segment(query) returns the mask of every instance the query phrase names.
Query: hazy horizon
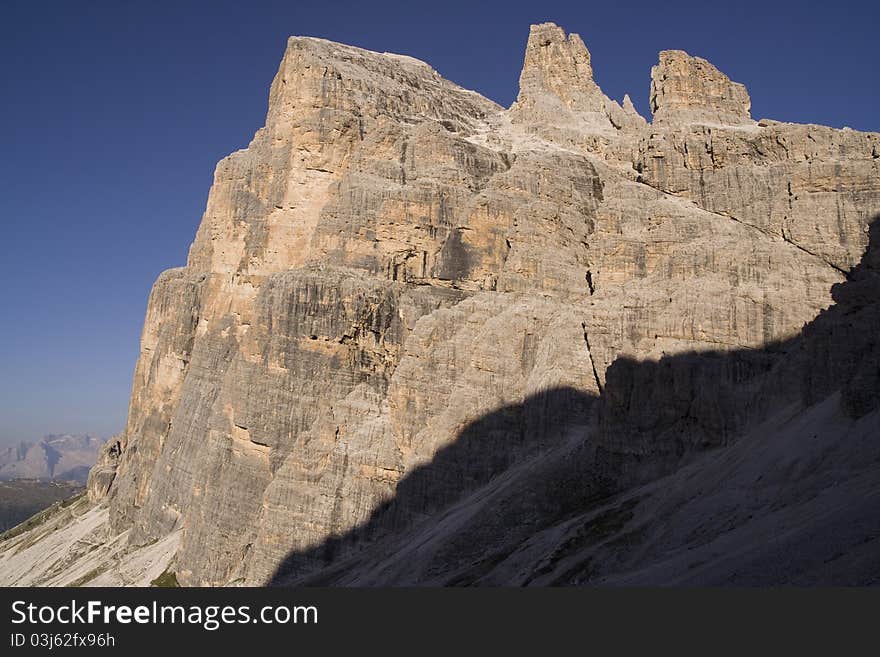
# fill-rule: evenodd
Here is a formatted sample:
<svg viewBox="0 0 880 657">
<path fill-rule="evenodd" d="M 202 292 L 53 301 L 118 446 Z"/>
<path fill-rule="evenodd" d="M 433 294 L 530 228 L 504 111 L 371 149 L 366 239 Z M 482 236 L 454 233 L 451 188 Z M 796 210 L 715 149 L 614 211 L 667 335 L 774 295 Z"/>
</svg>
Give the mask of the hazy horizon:
<svg viewBox="0 0 880 657">
<path fill-rule="evenodd" d="M 162 269 L 183 265 L 204 208 L 216 161 L 247 144 L 264 119 L 269 88 L 290 34 L 317 36 L 375 50 L 403 53 L 426 61 L 445 77 L 507 106 L 515 99 L 529 23 L 550 21 L 581 35 L 591 52 L 595 77 L 608 96 L 619 100 L 628 92 L 638 111 L 648 118 L 649 75 L 661 49 L 681 49 L 706 59 L 750 90 L 753 117 L 880 131 L 874 52 L 880 8 L 874 3 L 856 2 L 809 7 L 803 2 L 747 3 L 717 8 L 701 2 L 604 4 L 565 2 L 445 3 L 428 8 L 393 2 L 339 6 L 269 1 L 243 4 L 231 2 L 156 3 L 134 6 L 113 2 L 39 4 L 12 1 L 0 7 L 0 59 L 5 101 L 0 108 L 4 151 L 0 213 L 11 240 L 2 263 L 7 305 L 0 335 L 2 353 L 0 446 L 39 439 L 48 434 L 90 434 L 106 438 L 123 428 L 149 288 Z"/>
</svg>

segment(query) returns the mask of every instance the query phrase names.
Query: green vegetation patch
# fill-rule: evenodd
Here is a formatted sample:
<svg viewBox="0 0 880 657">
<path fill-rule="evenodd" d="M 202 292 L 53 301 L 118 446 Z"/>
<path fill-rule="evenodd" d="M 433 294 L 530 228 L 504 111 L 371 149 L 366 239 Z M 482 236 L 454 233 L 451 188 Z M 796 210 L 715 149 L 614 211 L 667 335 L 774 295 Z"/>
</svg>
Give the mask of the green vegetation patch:
<svg viewBox="0 0 880 657">
<path fill-rule="evenodd" d="M 81 587 L 101 574 L 102 570 L 101 568 L 95 568 L 83 576 L 74 581 L 67 585 L 69 587 Z"/>
<path fill-rule="evenodd" d="M 173 588 L 180 586 L 173 571 L 167 569 L 150 583 L 154 587 Z"/>
<path fill-rule="evenodd" d="M 5 530 L 0 536 L 0 540 L 7 540 L 30 530 L 46 522 L 57 510 L 69 507 L 82 499 L 84 494 L 80 485 L 67 482 L 46 482 L 34 480 L 15 480 L 0 482 L 0 530 Z"/>
</svg>

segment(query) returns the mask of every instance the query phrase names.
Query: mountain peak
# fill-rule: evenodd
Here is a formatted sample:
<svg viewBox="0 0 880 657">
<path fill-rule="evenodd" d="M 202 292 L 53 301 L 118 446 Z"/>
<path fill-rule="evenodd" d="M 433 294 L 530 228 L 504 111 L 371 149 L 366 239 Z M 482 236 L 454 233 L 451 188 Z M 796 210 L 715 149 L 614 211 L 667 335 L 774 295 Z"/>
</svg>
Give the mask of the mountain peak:
<svg viewBox="0 0 880 657">
<path fill-rule="evenodd" d="M 602 135 L 605 140 L 616 139 L 622 129 L 627 132 L 645 125 L 644 119 L 638 115 L 631 103 L 623 107 L 606 96 L 594 80 L 590 53 L 580 36 L 575 33 L 566 34 L 562 28 L 551 22 L 531 26 L 526 48 L 517 101 L 511 109 L 514 121 L 526 125 L 527 129 L 555 142 L 585 144 L 594 141 L 597 135 Z"/>
<path fill-rule="evenodd" d="M 557 97 L 570 108 L 591 111 L 603 111 L 605 96 L 594 81 L 590 53 L 579 35 L 573 32 L 567 36 L 561 27 L 549 22 L 531 26 L 526 49 L 523 69 L 521 73 L 518 103 L 526 102 L 535 95 L 548 93 Z"/>
<path fill-rule="evenodd" d="M 753 123 L 750 114 L 750 98 L 744 85 L 733 81 L 708 61 L 679 50 L 660 51 L 658 64 L 652 68 L 650 103 L 655 122 L 669 121 L 683 123 L 712 123 L 732 125 Z"/>
</svg>

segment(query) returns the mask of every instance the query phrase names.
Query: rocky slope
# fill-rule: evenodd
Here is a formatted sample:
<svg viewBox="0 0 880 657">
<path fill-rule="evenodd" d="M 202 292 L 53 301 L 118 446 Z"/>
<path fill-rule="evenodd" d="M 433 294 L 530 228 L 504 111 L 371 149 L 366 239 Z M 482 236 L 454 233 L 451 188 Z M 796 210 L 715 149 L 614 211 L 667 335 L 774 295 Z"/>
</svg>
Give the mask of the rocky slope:
<svg viewBox="0 0 880 657">
<path fill-rule="evenodd" d="M 69 481 L 44 481 L 32 479 L 16 479 L 8 481 L 0 481 L 0 532 L 4 532 L 9 529 L 18 525 L 32 516 L 50 507 L 55 503 L 62 501 L 83 492 L 83 486 L 77 482 Z"/>
<path fill-rule="evenodd" d="M 0 545 L 3 583 L 65 583 L 86 569 L 68 537 L 86 533 L 110 555 L 88 581 L 142 583 L 168 567 L 182 584 L 231 584 L 872 583 L 878 571 L 878 267 L 872 222 L 880 212 L 880 134 L 751 119 L 748 91 L 706 62 L 680 51 L 664 51 L 651 73 L 652 123 L 639 116 L 627 97 L 618 105 L 593 81 L 591 56 L 580 38 L 548 23 L 531 27 L 517 101 L 507 110 L 443 79 L 424 62 L 309 38 L 292 37 L 270 92 L 268 118 L 248 148 L 221 160 L 187 265 L 161 274 L 150 296 L 126 429 L 91 472 L 88 502 L 58 518 L 51 544 L 26 532 Z M 128 563 L 140 574 L 119 576 Z"/>
</svg>

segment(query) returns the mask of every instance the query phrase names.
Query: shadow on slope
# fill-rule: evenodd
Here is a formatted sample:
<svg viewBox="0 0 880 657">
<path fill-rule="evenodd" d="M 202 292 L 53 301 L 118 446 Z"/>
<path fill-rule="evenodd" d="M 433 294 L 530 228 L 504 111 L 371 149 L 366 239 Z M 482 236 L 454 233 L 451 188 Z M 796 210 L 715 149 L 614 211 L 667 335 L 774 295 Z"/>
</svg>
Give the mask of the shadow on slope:
<svg viewBox="0 0 880 657">
<path fill-rule="evenodd" d="M 854 421 L 880 406 L 880 216 L 870 223 L 868 250 L 844 282 L 832 287 L 833 305 L 813 319 L 797 337 L 750 350 L 680 354 L 645 363 L 621 357 L 608 368 L 603 394 L 598 398 L 570 388 L 548 390 L 519 404 L 503 407 L 469 424 L 455 441 L 439 451 L 431 462 L 414 470 L 399 482 L 395 497 L 375 510 L 367 522 L 344 535 L 332 537 L 316 548 L 289 553 L 272 577 L 270 585 L 528 583 L 553 567 L 574 549 L 564 542 L 566 521 L 587 514 L 589 521 L 579 530 L 578 546 L 618 533 L 631 517 L 632 499 L 607 508 L 607 502 L 616 495 L 678 471 L 702 451 L 730 445 L 777 410 L 790 406 L 805 409 L 839 392 L 843 414 Z M 539 532 L 556 533 L 552 555 L 539 545 L 522 563 L 528 571 L 487 578 L 486 573 L 524 547 Z M 774 572 L 763 583 L 787 582 L 785 572 Z M 662 571 L 647 583 L 665 583 Z"/>
</svg>

